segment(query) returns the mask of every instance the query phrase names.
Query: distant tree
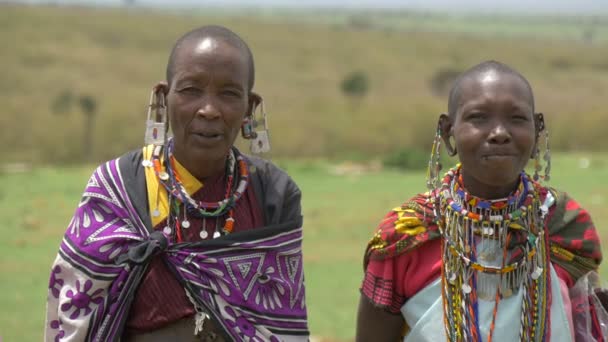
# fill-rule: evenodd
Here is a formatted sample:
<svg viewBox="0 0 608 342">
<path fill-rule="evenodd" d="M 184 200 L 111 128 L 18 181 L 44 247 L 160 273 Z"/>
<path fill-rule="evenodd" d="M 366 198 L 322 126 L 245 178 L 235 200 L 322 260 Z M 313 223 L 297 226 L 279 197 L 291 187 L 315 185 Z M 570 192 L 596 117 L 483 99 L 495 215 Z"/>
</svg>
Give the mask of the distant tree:
<svg viewBox="0 0 608 342">
<path fill-rule="evenodd" d="M 93 142 L 93 132 L 95 117 L 97 110 L 97 104 L 96 99 L 89 95 L 82 95 L 79 99 L 79 103 L 84 116 L 83 139 L 83 160 L 89 160 L 92 150 Z"/>
<path fill-rule="evenodd" d="M 582 41 L 588 44 L 592 44 L 594 41 L 596 33 L 594 27 L 589 27 L 585 29 L 584 29 L 582 33 Z"/>
<path fill-rule="evenodd" d="M 65 90 L 58 94 L 51 104 L 50 109 L 53 114 L 63 116 L 72 112 L 74 105 L 78 105 L 84 118 L 83 122 L 82 137 L 82 160 L 85 161 L 89 160 L 92 150 L 93 143 L 92 142 L 95 118 L 97 111 L 97 102 L 94 97 L 87 95 L 83 95 L 77 96 L 69 90 Z"/>
<path fill-rule="evenodd" d="M 95 114 L 96 108 L 97 106 L 96 101 L 92 96 L 86 95 L 82 95 L 79 100 L 80 105 L 82 110 L 85 115 L 90 116 Z"/>
<path fill-rule="evenodd" d="M 348 26 L 349 26 L 354 29 L 359 30 L 367 30 L 372 28 L 373 26 L 371 20 L 366 16 L 359 15 L 355 15 L 348 18 Z"/>
<path fill-rule="evenodd" d="M 368 91 L 370 86 L 369 81 L 367 74 L 361 71 L 356 71 L 348 74 L 343 80 L 341 84 L 341 89 L 344 95 L 354 99 L 358 100 L 362 98 L 366 95 Z"/>
<path fill-rule="evenodd" d="M 63 115 L 70 111 L 74 101 L 74 96 L 70 90 L 63 90 L 60 94 L 56 96 L 51 105 L 51 113 L 58 115 Z"/>
<path fill-rule="evenodd" d="M 436 71 L 430 81 L 430 87 L 433 94 L 437 96 L 442 97 L 446 96 L 449 92 L 454 82 L 458 76 L 462 71 L 458 69 L 448 68 L 444 68 Z"/>
<path fill-rule="evenodd" d="M 135 0 L 124 0 L 125 5 L 130 6 L 131 6 L 135 4 Z"/>
</svg>

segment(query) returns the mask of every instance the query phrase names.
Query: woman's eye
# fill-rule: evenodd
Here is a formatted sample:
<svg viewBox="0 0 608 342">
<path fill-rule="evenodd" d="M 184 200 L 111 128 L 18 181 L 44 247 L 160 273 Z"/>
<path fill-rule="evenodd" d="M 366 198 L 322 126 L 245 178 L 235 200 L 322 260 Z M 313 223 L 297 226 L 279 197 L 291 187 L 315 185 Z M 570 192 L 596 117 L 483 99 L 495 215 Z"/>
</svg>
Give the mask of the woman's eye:
<svg viewBox="0 0 608 342">
<path fill-rule="evenodd" d="M 195 87 L 185 87 L 181 89 L 178 91 L 181 93 L 191 94 L 200 92 L 199 91 L 199 89 Z"/>
<path fill-rule="evenodd" d="M 528 117 L 524 115 L 515 115 L 511 118 L 513 118 L 513 120 L 518 121 L 528 121 Z"/>
<path fill-rule="evenodd" d="M 474 112 L 476 113 L 472 113 L 467 116 L 467 119 L 472 120 L 480 120 L 484 118 L 485 118 L 485 114 L 480 112 Z"/>
<path fill-rule="evenodd" d="M 234 97 L 240 97 L 240 93 L 236 91 L 228 90 L 226 90 L 221 93 L 225 96 Z"/>
</svg>

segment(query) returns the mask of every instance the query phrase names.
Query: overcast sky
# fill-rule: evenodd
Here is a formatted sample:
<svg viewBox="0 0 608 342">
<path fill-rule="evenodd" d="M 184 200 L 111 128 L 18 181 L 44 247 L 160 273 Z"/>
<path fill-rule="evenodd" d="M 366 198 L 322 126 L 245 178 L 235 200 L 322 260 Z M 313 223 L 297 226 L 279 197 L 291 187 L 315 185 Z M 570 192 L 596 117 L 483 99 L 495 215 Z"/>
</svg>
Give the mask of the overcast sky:
<svg viewBox="0 0 608 342">
<path fill-rule="evenodd" d="M 568 14 L 608 14 L 608 0 L 135 0 L 135 2 L 143 5 L 166 6 L 180 6 L 195 7 L 208 5 L 221 6 L 264 6 L 297 7 L 379 8 L 395 8 L 439 10 L 445 12 L 500 12 L 523 13 Z M 78 4 L 89 3 L 100 5 L 121 5 L 123 0 L 23 0 L 16 2 L 39 3 L 49 2 Z"/>
</svg>

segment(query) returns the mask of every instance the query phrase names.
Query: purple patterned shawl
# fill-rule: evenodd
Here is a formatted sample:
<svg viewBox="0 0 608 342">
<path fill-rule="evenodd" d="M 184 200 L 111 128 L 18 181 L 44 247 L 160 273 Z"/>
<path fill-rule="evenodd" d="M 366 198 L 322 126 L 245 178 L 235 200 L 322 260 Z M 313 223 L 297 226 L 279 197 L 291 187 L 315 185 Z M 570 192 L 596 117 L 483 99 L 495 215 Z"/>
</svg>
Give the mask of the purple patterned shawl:
<svg viewBox="0 0 608 342">
<path fill-rule="evenodd" d="M 152 255 L 162 253 L 166 262 L 176 274 L 197 306 L 205 311 L 230 340 L 271 341 L 299 341 L 308 339 L 301 247 L 302 234 L 301 219 L 200 242 L 172 244 L 157 231 L 150 234 L 129 196 L 127 189 L 132 184 L 124 182 L 117 159 L 100 166 L 91 176 L 75 214 L 67 229 L 52 269 L 49 286 L 45 332 L 45 341 L 106 341 L 119 340 L 134 295 Z"/>
</svg>

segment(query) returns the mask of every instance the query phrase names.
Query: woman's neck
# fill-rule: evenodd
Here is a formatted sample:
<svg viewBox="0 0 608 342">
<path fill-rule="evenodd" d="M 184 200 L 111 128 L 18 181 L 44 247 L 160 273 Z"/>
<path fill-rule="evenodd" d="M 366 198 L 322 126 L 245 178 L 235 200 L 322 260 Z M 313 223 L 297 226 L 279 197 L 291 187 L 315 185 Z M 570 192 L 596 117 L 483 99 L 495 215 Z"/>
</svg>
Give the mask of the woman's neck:
<svg viewBox="0 0 608 342">
<path fill-rule="evenodd" d="M 216 160 L 201 159 L 192 157 L 177 150 L 172 151 L 175 159 L 193 176 L 202 182 L 211 177 L 219 175 L 225 172 L 226 162 L 226 157 Z"/>
<path fill-rule="evenodd" d="M 469 175 L 461 169 L 461 172 L 463 184 L 462 185 L 470 195 L 481 198 L 481 199 L 492 200 L 506 198 L 516 190 L 520 182 L 520 178 L 519 177 L 513 181 L 503 185 L 491 185 L 483 183 Z"/>
</svg>

